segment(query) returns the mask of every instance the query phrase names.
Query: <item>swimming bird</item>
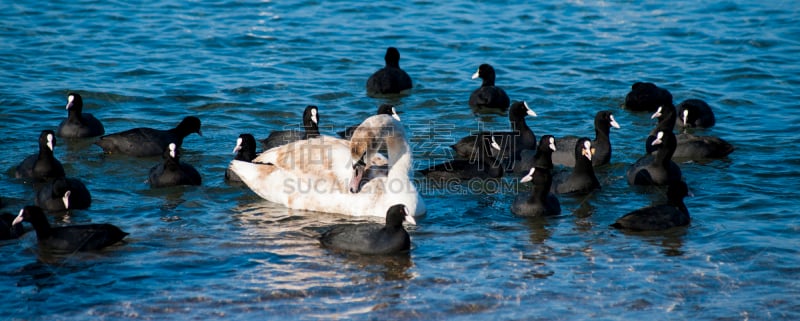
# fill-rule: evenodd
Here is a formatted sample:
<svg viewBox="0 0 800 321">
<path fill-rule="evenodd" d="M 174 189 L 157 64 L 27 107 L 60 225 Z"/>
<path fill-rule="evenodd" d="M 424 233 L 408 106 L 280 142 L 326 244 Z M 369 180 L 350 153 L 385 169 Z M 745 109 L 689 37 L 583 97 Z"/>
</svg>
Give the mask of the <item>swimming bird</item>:
<svg viewBox="0 0 800 321">
<path fill-rule="evenodd" d="M 302 118 L 302 126 L 303 130 L 293 129 L 272 131 L 267 138 L 261 141 L 263 150 L 266 150 L 300 140 L 321 136 L 318 128 L 319 118 L 318 107 L 313 105 L 308 105 L 304 110 Z"/>
<path fill-rule="evenodd" d="M 197 170 L 191 165 L 180 161 L 180 151 L 175 143 L 170 143 L 165 151 L 163 155 L 164 161 L 149 170 L 148 182 L 152 188 L 182 185 L 201 185 L 202 178 Z"/>
<path fill-rule="evenodd" d="M 562 171 L 555 175 L 553 179 L 553 192 L 560 194 L 587 194 L 597 189 L 601 188 L 600 184 L 594 172 L 594 168 L 592 162 L 593 155 L 595 148 L 592 143 L 588 138 L 584 137 L 577 140 L 573 149 L 574 151 L 575 164 L 571 171 Z"/>
<path fill-rule="evenodd" d="M 663 130 L 673 130 L 677 119 L 677 111 L 675 106 L 671 103 L 665 103 L 659 106 L 658 106 L 649 119 L 657 119 L 657 123 L 654 129 L 650 133 L 650 135 L 654 135 L 657 132 Z"/>
<path fill-rule="evenodd" d="M 631 91 L 626 95 L 625 102 L 623 107 L 628 110 L 635 111 L 644 111 L 653 112 L 660 106 L 668 102 L 672 104 L 672 95 L 668 90 L 661 88 L 650 82 L 636 82 L 631 87 Z"/>
<path fill-rule="evenodd" d="M 681 180 L 682 176 L 680 168 L 672 159 L 677 143 L 674 133 L 670 130 L 662 130 L 656 133 L 656 137 L 650 145 L 658 147 L 653 154 L 649 154 L 639 158 L 636 162 L 629 167 L 626 173 L 627 180 L 630 185 L 668 185 Z"/>
<path fill-rule="evenodd" d="M 47 180 L 65 176 L 63 165 L 54 157 L 54 147 L 56 143 L 55 134 L 52 130 L 43 130 L 40 134 L 38 141 L 39 149 L 39 153 L 27 156 L 16 168 L 15 177 L 24 179 L 29 178 L 38 181 Z"/>
<path fill-rule="evenodd" d="M 112 154 L 123 154 L 138 157 L 145 157 L 161 155 L 170 143 L 174 143 L 179 149 L 182 145 L 184 138 L 192 133 L 196 133 L 202 136 L 200 119 L 193 116 L 186 116 L 175 128 L 167 130 L 160 130 L 144 127 L 136 128 L 121 132 L 102 136 L 95 144 L 101 147 L 105 153 Z"/>
<path fill-rule="evenodd" d="M 256 142 L 254 136 L 250 134 L 246 133 L 241 135 L 237 138 L 237 142 L 233 152 L 237 155 L 233 158 L 236 160 L 248 162 L 252 161 L 257 156 L 256 149 Z M 225 180 L 228 181 L 241 182 L 241 180 L 230 168 L 226 168 L 225 176 Z"/>
<path fill-rule="evenodd" d="M 78 251 L 92 251 L 101 249 L 114 244 L 122 240 L 128 234 L 112 224 L 93 224 L 52 227 L 51 226 L 41 208 L 37 206 L 26 206 L 20 212 L 11 225 L 17 225 L 24 221 L 31 224 L 36 232 L 39 247 L 49 250 L 66 253 L 70 253 Z"/>
<path fill-rule="evenodd" d="M 645 142 L 645 149 L 647 153 L 651 154 L 658 148 L 651 143 L 656 139 L 656 134 L 660 131 L 668 131 L 672 132 L 674 127 L 676 126 L 677 112 L 675 106 L 671 103 L 665 103 L 658 107 L 655 112 L 651 115 L 650 119 L 657 119 L 657 124 L 650 132 Z"/>
<path fill-rule="evenodd" d="M 504 112 L 509 108 L 510 100 L 505 91 L 501 88 L 495 85 L 495 80 L 496 76 L 494 68 L 488 64 L 481 64 L 476 72 L 472 75 L 472 79 L 481 78 L 482 80 L 482 85 L 471 93 L 469 100 L 469 104 L 474 110 L 479 112 L 485 109 L 494 109 Z"/>
<path fill-rule="evenodd" d="M 398 121 L 401 120 L 394 106 L 389 104 L 381 104 L 378 108 L 377 113 L 378 115 L 383 114 L 391 116 Z M 339 136 L 346 139 L 350 139 L 354 130 L 359 126 L 356 125 L 348 127 L 343 131 L 337 132 Z"/>
<path fill-rule="evenodd" d="M 380 69 L 371 75 L 368 79 L 366 85 L 367 94 L 370 96 L 386 94 L 396 94 L 408 89 L 412 89 L 412 79 L 399 65 L 400 55 L 399 51 L 394 47 L 388 47 L 384 58 L 385 62 L 385 67 Z"/>
<path fill-rule="evenodd" d="M 325 136 L 292 143 L 262 152 L 252 163 L 233 160 L 230 166 L 252 191 L 265 199 L 291 208 L 359 216 L 384 215 L 390 206 L 400 203 L 406 205 L 413 216 L 420 216 L 426 212 L 424 203 L 409 177 L 412 161 L 411 151 L 403 125 L 388 115 L 375 115 L 366 119 L 354 132 L 351 141 Z M 383 145 L 388 150 L 388 172 L 384 175 L 365 180 L 369 175 L 364 175 L 374 167 L 370 161 Z"/>
<path fill-rule="evenodd" d="M 680 120 L 677 124 L 677 126 L 685 128 L 709 128 L 715 126 L 715 116 L 710 106 L 705 101 L 698 99 L 688 99 L 677 105 L 677 111 Z"/>
<path fill-rule="evenodd" d="M 490 179 L 503 177 L 504 169 L 502 164 L 497 158 L 500 152 L 500 147 L 490 134 L 478 134 L 478 147 L 481 152 L 475 159 L 454 159 L 419 171 L 430 180 L 439 181 L 457 181 L 475 179 Z"/>
<path fill-rule="evenodd" d="M 551 171 L 554 167 L 552 156 L 553 152 L 557 151 L 557 149 L 554 136 L 550 135 L 543 135 L 538 144 L 536 150 L 523 150 L 520 155 L 520 161 L 515 162 L 513 169 L 513 172 L 518 173 L 521 177 L 527 174 L 529 169 L 534 167 Z"/>
<path fill-rule="evenodd" d="M 536 150 L 536 138 L 535 134 L 527 124 L 525 120 L 526 116 L 531 116 L 535 117 L 538 115 L 523 101 L 519 102 L 514 102 L 511 106 L 508 114 L 511 131 L 482 132 L 464 137 L 451 147 L 460 157 L 471 159 L 476 159 L 481 152 L 477 138 L 480 135 L 490 135 L 500 144 L 502 151 L 497 159 L 508 159 L 510 162 L 519 161 L 523 150 L 527 149 L 532 150 Z M 512 163 L 509 167 L 513 167 Z"/>
<path fill-rule="evenodd" d="M 676 159 L 683 159 L 700 160 L 724 158 L 733 152 L 735 148 L 733 145 L 721 138 L 714 136 L 700 136 L 688 133 L 682 133 L 677 136 L 678 143 L 673 158 Z"/>
<path fill-rule="evenodd" d="M 626 214 L 618 219 L 611 226 L 617 228 L 638 231 L 649 231 L 664 230 L 678 226 L 689 226 L 691 219 L 688 210 L 684 202 L 684 198 L 691 195 L 685 182 L 681 181 L 677 181 L 667 187 L 667 202 L 664 204 L 651 206 L 639 209 Z"/>
<path fill-rule="evenodd" d="M 700 160 L 721 158 L 725 157 L 734 151 L 735 147 L 725 140 L 715 136 L 699 136 L 689 133 L 681 133 L 676 136 L 677 142 L 676 148 L 672 157 L 676 159 L 681 159 Z M 676 125 L 677 114 L 675 106 L 671 104 L 664 104 L 658 108 L 651 118 L 658 118 L 658 123 L 646 140 L 646 149 L 648 153 L 653 153 L 655 149 L 650 143 L 655 139 L 655 133 L 663 130 L 671 132 Z"/>
<path fill-rule="evenodd" d="M 47 211 L 53 212 L 76 209 L 86 209 L 90 207 L 92 199 L 89 191 L 83 182 L 76 178 L 61 177 L 50 181 L 43 186 L 38 190 L 36 195 L 35 204 Z"/>
<path fill-rule="evenodd" d="M 56 133 L 59 137 L 72 138 L 81 138 L 99 136 L 105 134 L 104 125 L 90 113 L 83 113 L 83 103 L 81 95 L 77 93 L 68 93 L 66 109 L 68 112 L 68 117 L 61 122 L 57 128 Z"/>
<path fill-rule="evenodd" d="M 319 239 L 322 246 L 333 250 L 372 255 L 383 255 L 407 252 L 410 248 L 410 236 L 403 226 L 404 220 L 416 226 L 416 222 L 406 206 L 402 204 L 397 204 L 390 207 L 386 213 L 385 225 L 376 223 L 350 224 L 335 225 L 323 233 Z"/>
<path fill-rule="evenodd" d="M 559 215 L 561 212 L 560 203 L 557 197 L 551 193 L 552 175 L 550 170 L 538 169 L 534 167 L 530 169 L 527 175 L 520 179 L 520 183 L 532 181 L 533 185 L 530 194 L 524 193 L 517 195 L 511 207 L 511 212 L 518 216 L 537 217 Z"/>
<path fill-rule="evenodd" d="M 595 151 L 592 158 L 592 166 L 598 166 L 609 164 L 612 153 L 612 147 L 610 139 L 610 127 L 620 128 L 611 111 L 604 110 L 597 112 L 594 119 L 595 135 L 595 139 L 590 142 Z M 556 143 L 557 151 L 552 154 L 553 163 L 571 167 L 575 166 L 575 155 L 571 152 L 579 137 L 573 136 L 566 136 L 556 139 Z"/>
</svg>

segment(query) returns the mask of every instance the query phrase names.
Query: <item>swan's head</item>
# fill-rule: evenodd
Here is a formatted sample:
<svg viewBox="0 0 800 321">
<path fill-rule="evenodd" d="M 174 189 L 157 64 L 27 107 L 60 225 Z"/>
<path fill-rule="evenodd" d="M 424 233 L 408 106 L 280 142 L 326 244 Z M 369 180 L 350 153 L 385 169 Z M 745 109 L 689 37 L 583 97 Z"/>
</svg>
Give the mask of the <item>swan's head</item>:
<svg viewBox="0 0 800 321">
<path fill-rule="evenodd" d="M 353 173 L 350 184 L 349 189 L 351 193 L 358 193 L 361 188 L 361 183 L 364 174 L 366 170 L 366 164 L 364 160 L 365 156 L 363 156 L 353 163 L 352 167 Z"/>
<path fill-rule="evenodd" d="M 368 118 L 360 125 L 354 131 L 350 141 L 353 176 L 350 183 L 350 192 L 355 193 L 359 192 L 363 175 L 375 154 L 395 136 L 399 134 L 397 131 L 399 122 L 393 119 L 392 116 L 383 114 L 372 116 Z M 389 147 L 391 153 L 392 146 Z"/>
</svg>

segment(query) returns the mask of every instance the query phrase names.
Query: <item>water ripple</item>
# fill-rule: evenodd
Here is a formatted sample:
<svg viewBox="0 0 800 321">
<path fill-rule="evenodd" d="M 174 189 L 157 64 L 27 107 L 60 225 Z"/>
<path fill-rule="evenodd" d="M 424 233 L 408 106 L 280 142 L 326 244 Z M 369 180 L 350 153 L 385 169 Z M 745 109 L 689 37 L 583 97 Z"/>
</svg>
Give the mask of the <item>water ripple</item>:
<svg viewBox="0 0 800 321">
<path fill-rule="evenodd" d="M 54 219 L 54 223 L 112 222 L 131 233 L 126 243 L 103 252 L 55 259 L 38 252 L 32 232 L 17 241 L 0 242 L 7 279 L 0 278 L 0 290 L 17 299 L 5 301 L 1 311 L 21 319 L 141 318 L 146 319 L 254 318 L 335 319 L 484 319 L 634 318 L 707 319 L 797 319 L 797 251 L 792 245 L 800 225 L 794 207 L 800 158 L 793 133 L 800 132 L 796 87 L 800 80 L 795 58 L 800 52 L 796 6 L 788 2 L 733 1 L 714 3 L 683 1 L 674 4 L 549 1 L 541 3 L 448 2 L 374 3 L 299 1 L 263 2 L 47 3 L 24 1 L 0 5 L 4 13 L 0 101 L 0 143 L 8 153 L 0 162 L 6 177 L 0 184 L 5 213 L 31 202 L 33 188 L 12 177 L 14 167 L 24 156 L 36 152 L 36 138 L 42 129 L 54 129 L 65 116 L 66 93 L 77 90 L 84 97 L 86 110 L 102 120 L 108 133 L 141 126 L 169 129 L 190 113 L 202 118 L 204 136 L 188 136 L 183 157 L 203 173 L 204 186 L 151 191 L 145 182 L 147 170 L 160 160 L 104 156 L 92 140 L 58 140 L 55 153 L 71 176 L 82 178 L 93 193 L 92 208 Z M 481 84 L 469 77 L 482 62 L 495 65 L 498 82 L 514 100 L 526 100 L 540 116 L 527 121 L 538 135 L 593 135 L 591 117 L 599 109 L 612 110 L 623 128 L 612 131 L 613 164 L 599 172 L 604 189 L 590 198 L 562 198 L 563 216 L 532 221 L 514 216 L 508 211 L 515 194 L 529 186 L 477 194 L 425 189 L 429 214 L 410 230 L 413 244 L 410 255 L 385 259 L 334 254 L 318 246 L 316 230 L 326 225 L 364 220 L 287 209 L 260 199 L 244 187 L 225 183 L 222 178 L 237 135 L 247 131 L 262 139 L 272 130 L 298 126 L 305 105 L 319 105 L 325 134 L 356 123 L 382 103 L 395 103 L 412 136 L 417 166 L 448 156 L 446 143 L 478 129 L 508 129 L 506 115 L 473 115 L 467 105 L 470 92 Z M 663 233 L 622 233 L 608 227 L 619 215 L 662 199 L 662 194 L 631 190 L 623 178 L 626 167 L 642 154 L 642 140 L 654 123 L 643 113 L 631 113 L 620 108 L 631 83 L 648 80 L 671 90 L 676 104 L 690 98 L 706 99 L 716 112 L 718 126 L 697 133 L 722 137 L 738 147 L 726 160 L 680 163 L 695 197 L 685 200 L 694 218 L 691 227 Z M 415 88 L 408 95 L 374 98 L 365 96 L 365 78 L 382 66 L 386 46 L 399 47 L 402 65 L 414 79 Z"/>
</svg>

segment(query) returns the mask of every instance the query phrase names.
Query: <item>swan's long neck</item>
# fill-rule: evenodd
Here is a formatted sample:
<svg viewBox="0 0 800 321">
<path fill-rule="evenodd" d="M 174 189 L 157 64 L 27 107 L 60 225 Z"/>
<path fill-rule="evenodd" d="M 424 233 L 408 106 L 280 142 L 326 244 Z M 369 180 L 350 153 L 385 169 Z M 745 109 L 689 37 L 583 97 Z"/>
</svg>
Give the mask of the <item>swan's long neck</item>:
<svg viewBox="0 0 800 321">
<path fill-rule="evenodd" d="M 407 142 L 405 130 L 400 122 L 393 119 L 392 116 L 382 114 L 372 116 L 368 118 L 354 131 L 351 141 L 351 155 L 355 161 L 360 157 L 370 159 L 382 146 L 386 146 L 388 153 L 388 163 L 389 169 L 387 175 L 390 183 L 394 182 L 409 183 L 409 172 L 412 166 L 412 159 L 410 147 Z"/>
<path fill-rule="evenodd" d="M 402 134 L 388 138 L 387 141 L 388 159 L 389 171 L 387 175 L 390 179 L 399 179 L 408 180 L 408 174 L 412 164 L 412 158 L 410 148 Z"/>
</svg>

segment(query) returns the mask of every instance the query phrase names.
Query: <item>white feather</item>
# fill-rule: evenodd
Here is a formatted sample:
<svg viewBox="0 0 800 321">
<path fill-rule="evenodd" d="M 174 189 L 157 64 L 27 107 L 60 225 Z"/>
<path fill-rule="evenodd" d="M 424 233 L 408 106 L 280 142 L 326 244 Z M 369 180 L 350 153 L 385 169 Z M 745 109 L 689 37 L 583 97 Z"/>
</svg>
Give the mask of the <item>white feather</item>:
<svg viewBox="0 0 800 321">
<path fill-rule="evenodd" d="M 354 133 L 350 141 L 326 136 L 300 141 L 277 147 L 263 153 L 252 162 L 232 161 L 230 167 L 252 191 L 265 199 L 291 208 L 343 214 L 354 216 L 374 216 L 385 217 L 387 210 L 395 204 L 405 204 L 414 217 L 426 214 L 425 205 L 408 175 L 412 164 L 411 153 L 404 130 L 401 124 L 388 115 L 375 115 L 364 121 Z M 364 156 L 372 160 L 376 159 L 380 143 L 385 143 L 389 153 L 388 161 L 389 169 L 387 175 L 373 178 L 364 184 L 358 193 L 351 193 L 348 187 L 353 173 L 353 165 L 361 155 L 354 156 L 351 150 L 351 144 L 366 143 L 368 147 Z M 381 133 L 389 133 L 379 137 L 367 137 L 365 128 L 389 128 Z"/>
</svg>

